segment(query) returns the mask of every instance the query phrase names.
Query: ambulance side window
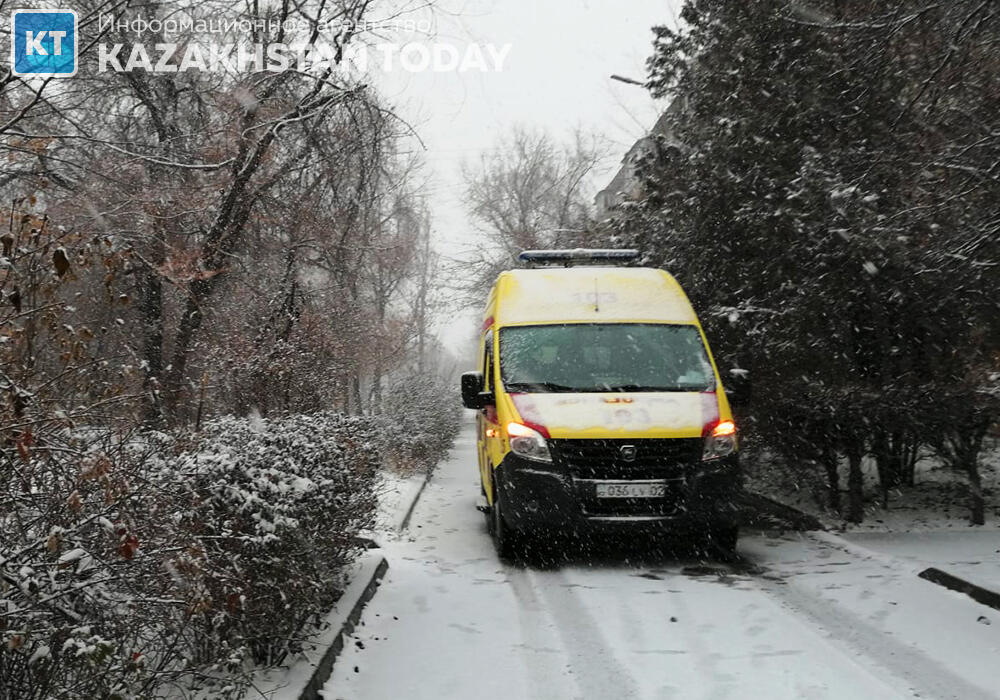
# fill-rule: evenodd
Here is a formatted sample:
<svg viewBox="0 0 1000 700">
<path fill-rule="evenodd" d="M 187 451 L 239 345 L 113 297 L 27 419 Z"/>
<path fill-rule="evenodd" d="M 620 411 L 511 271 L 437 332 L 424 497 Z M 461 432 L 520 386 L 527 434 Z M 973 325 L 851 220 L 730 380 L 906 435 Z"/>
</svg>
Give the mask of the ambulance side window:
<svg viewBox="0 0 1000 700">
<path fill-rule="evenodd" d="M 493 392 L 493 334 L 491 330 L 486 337 L 484 345 L 484 354 L 482 371 L 484 378 L 484 392 Z"/>
</svg>

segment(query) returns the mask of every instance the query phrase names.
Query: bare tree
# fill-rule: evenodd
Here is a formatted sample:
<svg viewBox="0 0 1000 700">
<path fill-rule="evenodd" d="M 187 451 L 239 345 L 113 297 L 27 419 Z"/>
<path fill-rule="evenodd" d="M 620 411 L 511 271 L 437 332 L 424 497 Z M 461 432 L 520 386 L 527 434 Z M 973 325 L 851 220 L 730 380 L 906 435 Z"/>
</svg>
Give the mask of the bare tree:
<svg viewBox="0 0 1000 700">
<path fill-rule="evenodd" d="M 463 168 L 470 217 L 485 242 L 480 258 L 473 262 L 473 277 L 469 289 L 478 301 L 498 271 L 510 265 L 513 257 L 521 250 L 540 247 L 563 247 L 581 244 L 593 237 L 594 226 L 592 200 L 595 189 L 592 176 L 608 148 L 599 137 L 577 131 L 568 143 L 559 143 L 545 132 L 518 126 L 498 140 L 497 144 L 476 163 L 466 163 Z"/>
<path fill-rule="evenodd" d="M 304 290 L 298 278 L 307 267 L 324 272 L 358 309 L 372 301 L 363 273 L 383 232 L 395 227 L 392 201 L 407 172 L 386 177 L 390 142 L 403 137 L 404 130 L 373 90 L 338 69 L 337 63 L 372 5 L 371 0 L 317 0 L 303 4 L 224 6 L 232 17 L 282 28 L 272 35 L 252 37 L 259 42 L 317 41 L 322 26 L 334 20 L 347 29 L 322 38 L 336 48 L 335 61 L 311 70 L 238 74 L 193 71 L 97 73 L 87 68 L 48 110 L 34 105 L 9 117 L 5 147 L 18 169 L 8 177 L 12 191 L 47 189 L 63 220 L 80 229 L 109 235 L 129 262 L 111 281 L 135 299 L 135 338 L 126 338 L 142 371 L 148 422 L 186 415 L 205 370 L 190 372 L 191 355 L 204 357 L 210 341 L 204 323 L 219 303 L 220 290 L 267 288 L 252 276 L 266 269 L 282 280 L 283 335 L 288 337 L 293 299 Z M 195 9 L 185 0 L 147 4 L 125 16 L 149 20 Z M 261 244 L 262 237 L 275 242 L 280 263 L 273 270 L 251 258 L 273 247 Z M 309 28 L 303 36 L 285 33 L 289 19 Z M 354 406 L 360 408 L 360 376 L 352 378 Z M 121 31 L 112 38 L 130 50 L 132 39 Z M 324 221 L 314 213 L 319 206 L 331 207 Z M 361 372 L 360 358 L 355 359 L 353 373 Z"/>
</svg>

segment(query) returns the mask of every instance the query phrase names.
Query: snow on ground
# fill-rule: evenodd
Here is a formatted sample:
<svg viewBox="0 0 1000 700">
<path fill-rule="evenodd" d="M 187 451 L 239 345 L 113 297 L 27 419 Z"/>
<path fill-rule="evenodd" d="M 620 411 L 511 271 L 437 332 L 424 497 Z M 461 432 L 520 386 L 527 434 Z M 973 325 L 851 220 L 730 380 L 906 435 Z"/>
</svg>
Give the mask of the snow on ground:
<svg viewBox="0 0 1000 700">
<path fill-rule="evenodd" d="M 381 481 L 378 494 L 379 498 L 375 526 L 376 534 L 385 537 L 393 537 L 401 527 L 410 506 L 425 482 L 425 474 L 401 475 L 389 470 L 383 470 L 380 475 Z M 380 542 L 381 538 L 376 537 Z"/>
<path fill-rule="evenodd" d="M 764 586 L 796 614 L 802 616 L 863 663 L 876 664 L 903 681 L 904 687 L 923 697 L 948 698 L 999 697 L 995 661 L 1000 650 L 1000 626 L 1000 613 L 916 576 L 925 567 L 913 561 L 897 559 L 884 552 L 868 549 L 827 533 L 809 533 L 767 538 L 750 538 L 740 545 L 745 558 L 765 570 Z"/>
<path fill-rule="evenodd" d="M 764 454 L 746 465 L 748 473 L 747 487 L 816 516 L 828 526 L 850 531 L 891 532 L 919 532 L 946 530 L 981 531 L 983 527 L 969 526 L 968 489 L 965 476 L 943 467 L 932 455 L 924 455 L 917 463 L 914 486 L 891 490 L 888 508 L 882 508 L 879 502 L 877 469 L 873 460 L 867 457 L 863 463 L 865 490 L 867 497 L 864 522 L 856 525 L 844 522 L 834 513 L 818 505 L 826 502 L 825 479 L 819 468 L 792 472 Z M 994 439 L 980 457 L 980 472 L 984 490 L 987 522 L 986 529 L 1000 530 L 1000 445 Z M 846 466 L 842 464 L 841 473 L 842 488 L 846 488 Z M 847 494 L 843 491 L 842 500 L 846 503 Z"/>
<path fill-rule="evenodd" d="M 845 534 L 845 538 L 861 546 L 914 563 L 914 567 L 921 569 L 933 566 L 989 589 L 1000 592 L 1000 530 L 979 528 L 970 530 L 920 531 L 903 533 L 853 532 Z M 996 613 L 997 621 L 1000 622 L 1000 613 Z"/>
<path fill-rule="evenodd" d="M 833 536 L 750 535 L 740 543 L 744 561 L 733 566 L 705 565 L 684 557 L 617 552 L 614 544 L 593 560 L 579 553 L 556 565 L 541 568 L 499 563 L 490 545 L 482 515 L 475 511 L 477 493 L 474 441 L 468 428 L 425 490 L 406 534 L 384 545 L 391 569 L 338 661 L 323 694 L 326 699 L 441 698 L 828 698 L 868 697 L 979 698 L 998 697 L 994 663 L 1000 646 L 1000 613 L 916 577 L 911 563 L 884 555 L 871 556 Z M 976 619 L 984 613 L 997 624 L 986 625 Z"/>
</svg>

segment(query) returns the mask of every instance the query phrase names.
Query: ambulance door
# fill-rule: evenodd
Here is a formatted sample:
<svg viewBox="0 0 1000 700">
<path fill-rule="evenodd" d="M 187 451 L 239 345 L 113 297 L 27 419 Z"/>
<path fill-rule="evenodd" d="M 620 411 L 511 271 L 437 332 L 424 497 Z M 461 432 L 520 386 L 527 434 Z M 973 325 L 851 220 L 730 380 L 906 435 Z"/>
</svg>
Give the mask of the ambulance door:
<svg viewBox="0 0 1000 700">
<path fill-rule="evenodd" d="M 497 428 L 495 407 L 487 406 L 479 411 L 477 418 L 477 442 L 481 482 L 484 492 L 489 495 L 492 475 L 489 454 L 490 443 L 487 430 L 495 434 Z M 493 330 L 488 330 L 485 337 L 480 370 L 484 378 L 483 392 L 493 392 L 494 385 L 493 358 Z"/>
</svg>

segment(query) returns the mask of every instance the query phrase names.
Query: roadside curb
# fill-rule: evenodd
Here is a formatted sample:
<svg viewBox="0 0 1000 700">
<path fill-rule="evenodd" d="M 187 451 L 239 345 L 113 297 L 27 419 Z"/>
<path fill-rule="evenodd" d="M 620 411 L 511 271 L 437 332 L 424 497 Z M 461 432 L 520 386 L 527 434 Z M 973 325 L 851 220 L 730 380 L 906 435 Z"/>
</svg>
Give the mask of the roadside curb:
<svg viewBox="0 0 1000 700">
<path fill-rule="evenodd" d="M 306 686 L 299 695 L 299 700 L 320 700 L 319 692 L 330 678 L 333 671 L 333 664 L 344 649 L 344 642 L 361 620 L 361 614 L 370 600 L 375 597 L 375 593 L 389 569 L 389 563 L 384 556 L 378 555 L 378 561 L 357 598 L 341 624 L 340 629 L 318 663 Z M 343 597 L 347 596 L 346 590 Z"/>
<path fill-rule="evenodd" d="M 353 571 L 350 582 L 333 608 L 325 617 L 322 630 L 304 644 L 303 651 L 298 654 L 296 660 L 289 666 L 269 669 L 256 676 L 243 698 L 266 698 L 270 700 L 320 700 L 319 692 L 331 675 L 334 662 L 344 647 L 345 640 L 359 622 L 363 609 L 375 594 L 389 567 L 386 558 L 379 552 L 369 550 L 360 557 Z"/>
<path fill-rule="evenodd" d="M 930 567 L 922 571 L 917 575 L 921 578 L 956 592 L 964 594 L 976 602 L 1000 611 L 1000 593 L 983 587 L 934 567 Z"/>
<path fill-rule="evenodd" d="M 347 639 L 359 623 L 365 607 L 376 593 L 389 567 L 387 559 L 378 551 L 376 542 L 361 537 L 368 549 L 361 557 L 348 586 L 338 602 L 326 618 L 326 629 L 307 645 L 299 660 L 289 668 L 268 674 L 263 681 L 254 683 L 254 690 L 246 694 L 247 699 L 258 696 L 274 700 L 320 700 L 320 692 L 331 676 L 335 662 L 343 650 Z M 416 506 L 433 475 L 433 468 L 427 470 L 419 487 L 414 491 L 403 518 L 396 527 L 396 532 L 403 532 L 408 526 Z"/>
<path fill-rule="evenodd" d="M 413 499 L 409 505 L 403 518 L 400 522 L 397 528 L 397 532 L 401 532 L 407 529 L 415 508 L 432 477 L 435 468 L 432 467 L 427 470 L 425 476 L 421 485 L 414 495 Z"/>
<path fill-rule="evenodd" d="M 850 541 L 834 533 L 828 532 L 812 532 L 808 535 L 813 539 L 836 547 L 852 555 L 863 559 L 877 561 L 887 567 L 907 572 L 942 587 L 967 596 L 978 603 L 1000 611 L 1000 592 L 989 589 L 935 567 L 926 567 L 926 563 L 922 564 L 908 561 L 889 554 L 875 551 Z"/>
<path fill-rule="evenodd" d="M 334 663 L 344 647 L 346 638 L 351 634 L 360 620 L 364 607 L 374 596 L 388 568 L 388 563 L 384 556 L 376 555 L 378 561 L 368 575 L 365 583 L 350 610 L 342 621 L 338 631 L 317 664 L 306 686 L 298 695 L 299 700 L 320 700 L 319 692 L 323 687 L 332 673 Z M 344 594 L 343 599 L 355 587 L 353 583 Z"/>
</svg>

